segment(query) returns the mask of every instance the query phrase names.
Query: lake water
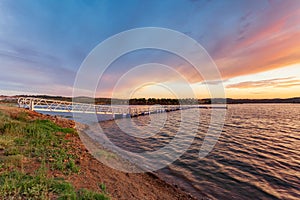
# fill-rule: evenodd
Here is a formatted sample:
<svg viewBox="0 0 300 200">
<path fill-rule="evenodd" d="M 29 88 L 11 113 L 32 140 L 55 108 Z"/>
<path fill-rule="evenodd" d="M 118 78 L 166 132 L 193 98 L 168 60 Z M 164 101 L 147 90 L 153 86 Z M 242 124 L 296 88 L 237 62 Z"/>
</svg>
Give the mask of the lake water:
<svg viewBox="0 0 300 200">
<path fill-rule="evenodd" d="M 180 126 L 181 120 L 181 112 L 190 112 L 191 116 L 196 112 L 200 112 L 200 124 L 191 146 L 180 158 L 168 166 L 155 172 L 161 177 L 172 184 L 180 186 L 200 199 L 204 196 L 213 199 L 300 199 L 300 104 L 242 104 L 240 105 L 229 105 L 227 111 L 226 118 L 222 133 L 212 151 L 205 158 L 199 159 L 199 150 L 209 127 L 211 114 L 211 109 L 194 109 L 182 111 L 169 112 L 163 127 L 159 127 L 159 131 L 153 127 L 157 132 L 152 136 L 145 138 L 137 138 L 123 132 L 118 125 L 130 121 L 136 124 L 140 129 L 141 134 L 146 131 L 151 133 L 151 129 L 147 128 L 152 119 L 148 116 L 142 116 L 130 119 L 119 119 L 118 124 L 114 121 L 107 121 L 99 123 L 105 134 L 113 144 L 124 150 L 135 152 L 155 151 L 169 144 L 175 136 Z M 198 123 L 197 119 L 189 118 L 188 123 L 193 124 Z M 158 118 L 167 113 L 151 115 Z"/>
<path fill-rule="evenodd" d="M 300 104 L 245 104 L 241 105 L 229 105 L 223 130 L 213 150 L 205 158 L 201 159 L 198 157 L 200 148 L 209 125 L 211 111 L 204 109 L 200 110 L 200 124 L 197 134 L 190 148 L 175 162 L 157 172 L 163 178 L 184 188 L 200 199 L 204 194 L 211 199 L 300 199 Z M 139 138 L 134 138 L 122 132 L 114 121 L 101 122 L 101 126 L 108 137 L 114 144 L 129 151 L 139 152 L 148 151 L 154 151 L 162 147 L 170 142 L 180 125 L 181 117 L 181 111 L 177 111 L 168 113 L 168 118 L 163 127 L 153 136 L 145 139 Z M 149 123 L 149 117 L 145 116 L 131 119 L 138 125 L 146 127 Z M 185 112 L 199 112 L 199 110 L 194 109 Z M 197 123 L 195 119 L 189 119 L 191 123 Z M 129 119 L 119 119 L 122 120 L 131 120 Z"/>
</svg>

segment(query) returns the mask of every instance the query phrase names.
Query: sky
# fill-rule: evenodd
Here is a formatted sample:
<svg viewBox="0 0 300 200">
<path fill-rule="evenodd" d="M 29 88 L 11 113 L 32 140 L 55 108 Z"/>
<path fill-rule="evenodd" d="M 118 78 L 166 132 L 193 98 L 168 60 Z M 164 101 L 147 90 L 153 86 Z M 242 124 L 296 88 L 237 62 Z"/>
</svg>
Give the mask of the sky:
<svg viewBox="0 0 300 200">
<path fill-rule="evenodd" d="M 136 28 L 151 27 L 158 27 L 174 30 L 186 35 L 199 43 L 205 50 L 218 68 L 220 75 L 220 80 L 206 80 L 198 74 L 190 63 L 174 54 L 154 49 L 143 49 L 129 53 L 118 58 L 111 64 L 100 78 L 95 95 L 99 97 L 116 97 L 120 98 L 133 97 L 178 97 L 172 89 L 176 88 L 181 97 L 192 97 L 185 87 L 187 83 L 197 98 L 205 98 L 210 97 L 209 86 L 222 82 L 227 98 L 284 98 L 300 96 L 300 0 L 227 0 L 165 0 L 139 1 L 129 0 L 125 1 L 117 0 L 73 0 L 0 0 L 0 95 L 29 94 L 40 94 L 72 96 L 74 83 L 77 73 L 83 62 L 93 49 L 107 39 L 121 32 Z M 141 38 L 132 37 L 127 41 L 121 42 L 114 49 L 122 48 L 127 43 L 131 43 L 138 39 L 143 40 L 152 40 L 146 35 Z M 133 76 L 128 74 L 131 70 L 135 71 Z M 141 64 L 145 68 L 138 68 Z M 161 65 L 148 63 L 160 63 Z"/>
</svg>

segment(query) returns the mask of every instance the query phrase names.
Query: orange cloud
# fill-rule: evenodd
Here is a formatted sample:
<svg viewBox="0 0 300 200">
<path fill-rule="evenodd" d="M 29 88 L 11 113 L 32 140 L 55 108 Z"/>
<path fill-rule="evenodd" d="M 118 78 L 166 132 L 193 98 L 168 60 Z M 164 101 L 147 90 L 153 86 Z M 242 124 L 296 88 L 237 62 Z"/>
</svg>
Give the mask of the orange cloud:
<svg viewBox="0 0 300 200">
<path fill-rule="evenodd" d="M 300 63 L 300 10 L 298 9 L 293 10 L 289 9 L 284 13 L 284 8 L 277 6 L 278 7 L 272 8 L 265 13 L 262 13 L 261 16 L 255 16 L 258 21 L 251 27 L 247 26 L 247 30 L 241 32 L 240 38 L 232 44 L 231 48 L 226 50 L 226 53 L 222 53 L 222 55 L 218 55 L 215 60 L 219 68 L 224 79 L 249 74 L 257 73 L 293 64 Z M 291 6 L 293 5 L 285 5 L 285 7 Z M 221 45 L 220 48 L 224 48 Z"/>
<path fill-rule="evenodd" d="M 227 85 L 226 89 L 227 88 L 236 88 L 240 89 L 247 88 L 255 88 L 274 87 L 280 87 L 284 88 L 285 87 L 300 86 L 300 80 L 293 77 L 289 77 L 287 78 L 283 78 L 271 79 L 255 81 L 247 81 L 234 84 Z"/>
</svg>

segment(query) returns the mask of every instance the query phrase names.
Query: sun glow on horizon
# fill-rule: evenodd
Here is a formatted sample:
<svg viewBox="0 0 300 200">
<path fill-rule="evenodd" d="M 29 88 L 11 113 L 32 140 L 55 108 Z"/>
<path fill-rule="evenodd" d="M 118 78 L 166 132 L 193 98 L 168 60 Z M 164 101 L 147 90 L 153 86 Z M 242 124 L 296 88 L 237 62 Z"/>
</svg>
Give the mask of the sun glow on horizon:
<svg viewBox="0 0 300 200">
<path fill-rule="evenodd" d="M 255 98 L 259 99 L 266 98 L 283 98 L 300 97 L 300 63 L 292 65 L 272 70 L 244 76 L 237 77 L 229 80 L 224 83 L 226 90 L 227 97 L 232 98 Z"/>
</svg>

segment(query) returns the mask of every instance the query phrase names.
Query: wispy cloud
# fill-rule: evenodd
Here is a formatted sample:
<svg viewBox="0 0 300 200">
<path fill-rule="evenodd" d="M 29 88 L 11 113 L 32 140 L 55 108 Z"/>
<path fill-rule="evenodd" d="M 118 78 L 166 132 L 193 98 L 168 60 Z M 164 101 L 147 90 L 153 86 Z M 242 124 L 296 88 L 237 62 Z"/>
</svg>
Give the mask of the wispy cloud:
<svg viewBox="0 0 300 200">
<path fill-rule="evenodd" d="M 247 12 L 237 21 L 239 32 L 233 30 L 233 33 L 222 38 L 217 49 L 212 54 L 224 78 L 229 78 L 271 70 L 300 62 L 300 11 L 299 2 L 295 1 L 281 1 L 283 2 L 271 3 L 263 8 Z"/>
<path fill-rule="evenodd" d="M 300 85 L 300 80 L 295 78 L 296 77 L 288 77 L 286 78 L 282 78 L 270 79 L 255 81 L 247 81 L 234 84 L 230 84 L 225 88 L 236 88 L 240 89 L 249 88 L 255 88 L 274 87 L 279 87 L 283 88 L 287 87 L 298 86 Z"/>
<path fill-rule="evenodd" d="M 81 63 L 91 50 L 102 41 L 115 34 L 132 28 L 143 27 L 161 27 L 168 28 L 185 33 L 195 39 L 205 48 L 215 61 L 220 71 L 223 80 L 231 79 L 243 75 L 253 74 L 289 65 L 300 62 L 300 5 L 298 0 L 272 1 L 263 0 L 243 1 L 176 1 L 172 0 L 139 2 L 135 1 L 126 2 L 102 1 L 40 1 L 36 0 L 26 1 L 19 1 L 1 0 L 0 5 L 0 88 L 15 91 L 34 88 L 39 92 L 63 92 L 65 87 L 69 92 L 75 79 L 75 75 Z M 133 67 L 142 64 L 153 62 L 171 66 L 180 74 L 191 83 L 201 83 L 205 78 L 183 60 L 162 52 L 156 52 L 144 51 L 144 53 L 129 55 L 124 55 L 125 59 L 112 63 L 113 67 L 103 78 L 102 87 L 109 95 L 120 77 Z M 120 91 L 142 84 L 144 80 L 158 82 L 174 81 L 178 80 L 176 74 L 162 73 L 158 70 L 144 73 L 147 78 L 143 76 L 135 77 L 120 86 Z M 273 80 L 271 75 L 261 82 L 245 82 L 228 86 L 230 87 L 292 87 L 300 83 L 294 80 Z M 206 63 L 201 63 L 202 71 L 209 75 L 211 70 Z M 207 80 L 206 84 L 219 84 L 212 78 Z M 133 41 L 129 40 L 118 45 L 125 45 Z M 139 39 L 149 40 L 146 36 Z M 131 40 L 137 40 L 134 36 Z M 53 89 L 54 85 L 59 89 Z"/>
<path fill-rule="evenodd" d="M 220 80 L 206 81 L 200 83 L 200 84 L 205 85 L 217 85 L 226 83 L 228 80 L 228 79 L 224 80 Z"/>
</svg>

